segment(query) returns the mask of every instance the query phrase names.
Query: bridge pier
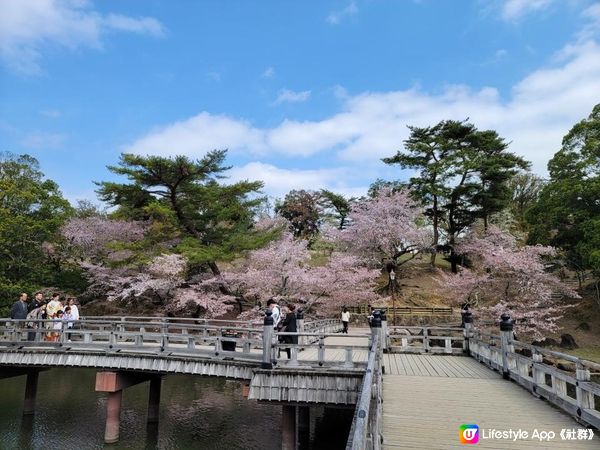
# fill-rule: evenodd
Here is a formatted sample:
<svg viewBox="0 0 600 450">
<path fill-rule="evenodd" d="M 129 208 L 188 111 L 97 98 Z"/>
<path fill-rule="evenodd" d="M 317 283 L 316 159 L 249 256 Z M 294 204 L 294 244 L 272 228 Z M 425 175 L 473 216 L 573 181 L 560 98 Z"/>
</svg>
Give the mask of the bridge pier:
<svg viewBox="0 0 600 450">
<path fill-rule="evenodd" d="M 122 389 L 114 392 L 109 393 L 107 401 L 107 409 L 104 441 L 109 444 L 117 442 L 119 440 L 120 426 L 120 417 L 122 398 Z"/>
<path fill-rule="evenodd" d="M 23 414 L 28 415 L 34 414 L 35 409 L 35 405 L 37 393 L 37 389 L 39 376 L 39 370 L 31 370 L 27 372 L 25 392 Z"/>
<path fill-rule="evenodd" d="M 106 410 L 105 439 L 105 443 L 114 443 L 119 440 L 120 426 L 120 416 L 123 390 L 129 387 L 143 382 L 150 381 L 150 386 L 148 410 L 148 422 L 153 423 L 158 422 L 161 384 L 161 377 L 156 375 L 130 372 L 105 372 L 97 372 L 95 390 L 98 392 L 107 392 L 108 396 Z"/>
<path fill-rule="evenodd" d="M 282 407 L 282 450 L 296 450 L 297 448 L 296 432 L 297 408 L 296 406 L 284 405 Z"/>
<path fill-rule="evenodd" d="M 161 386 L 162 378 L 159 376 L 150 379 L 149 398 L 148 408 L 147 423 L 154 423 L 159 421 L 160 400 L 161 392 Z"/>
<path fill-rule="evenodd" d="M 0 372 L 0 379 L 26 375 L 26 383 L 24 399 L 23 415 L 32 415 L 35 411 L 35 405 L 37 394 L 37 387 L 40 372 L 49 369 L 43 368 L 33 368 L 35 369 L 21 368 L 3 368 Z"/>
<path fill-rule="evenodd" d="M 310 406 L 297 406 L 297 438 L 296 440 L 300 449 L 305 449 L 309 447 L 310 441 Z"/>
</svg>

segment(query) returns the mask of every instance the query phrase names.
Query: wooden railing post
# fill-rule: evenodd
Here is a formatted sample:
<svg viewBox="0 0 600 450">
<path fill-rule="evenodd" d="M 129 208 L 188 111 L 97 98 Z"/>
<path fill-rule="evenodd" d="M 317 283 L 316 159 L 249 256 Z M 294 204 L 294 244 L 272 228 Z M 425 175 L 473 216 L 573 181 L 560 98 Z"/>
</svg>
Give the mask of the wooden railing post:
<svg viewBox="0 0 600 450">
<path fill-rule="evenodd" d="M 463 333 L 464 337 L 463 344 L 463 352 L 468 355 L 470 354 L 470 343 L 469 339 L 472 337 L 473 325 L 473 320 L 472 313 L 468 311 L 462 312 L 462 319 L 464 326 Z"/>
<path fill-rule="evenodd" d="M 595 409 L 594 393 L 586 390 L 581 389 L 580 384 L 582 382 L 589 382 L 591 378 L 590 377 L 590 371 L 586 367 L 581 364 L 581 362 L 577 362 L 576 371 L 576 377 L 577 381 L 576 390 L 576 396 L 577 404 L 579 409 Z M 580 411 L 578 411 L 578 415 L 582 415 Z"/>
<path fill-rule="evenodd" d="M 305 329 L 304 317 L 304 313 L 302 308 L 299 308 L 296 314 L 297 328 L 297 332 L 299 333 L 303 333 Z M 299 336 L 298 340 L 298 344 L 300 345 L 304 345 L 305 336 Z"/>
<path fill-rule="evenodd" d="M 387 323 L 386 310 L 384 309 L 380 311 L 381 315 L 381 329 L 382 349 L 384 353 L 388 353 L 388 330 Z"/>
<path fill-rule="evenodd" d="M 273 366 L 271 358 L 272 352 L 272 347 L 274 331 L 274 321 L 272 317 L 272 311 L 268 309 L 265 313 L 263 324 L 263 355 L 262 359 L 261 368 L 266 369 L 272 369 Z"/>
<path fill-rule="evenodd" d="M 502 373 L 504 379 L 509 380 L 510 378 L 508 355 L 509 352 L 514 354 L 514 346 L 512 345 L 512 341 L 514 321 L 512 321 L 507 313 L 503 313 L 501 316 L 500 328 L 501 334 L 501 344 L 502 366 Z"/>
<path fill-rule="evenodd" d="M 371 347 L 375 346 L 378 342 L 381 349 L 381 332 L 382 326 L 381 315 L 379 310 L 375 310 L 373 313 L 373 317 L 371 320 Z"/>
</svg>

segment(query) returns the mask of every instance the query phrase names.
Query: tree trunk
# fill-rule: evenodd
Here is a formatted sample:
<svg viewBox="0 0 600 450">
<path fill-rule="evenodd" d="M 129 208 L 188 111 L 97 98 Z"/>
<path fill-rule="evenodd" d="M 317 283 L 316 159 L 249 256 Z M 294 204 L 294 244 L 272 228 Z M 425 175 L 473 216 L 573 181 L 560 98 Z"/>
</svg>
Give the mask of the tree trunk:
<svg viewBox="0 0 600 450">
<path fill-rule="evenodd" d="M 433 195 L 433 200 L 433 248 L 431 256 L 430 264 L 432 269 L 435 269 L 435 265 L 437 254 L 437 247 L 439 243 L 439 228 L 438 209 L 437 205 L 438 203 L 437 196 Z"/>
</svg>

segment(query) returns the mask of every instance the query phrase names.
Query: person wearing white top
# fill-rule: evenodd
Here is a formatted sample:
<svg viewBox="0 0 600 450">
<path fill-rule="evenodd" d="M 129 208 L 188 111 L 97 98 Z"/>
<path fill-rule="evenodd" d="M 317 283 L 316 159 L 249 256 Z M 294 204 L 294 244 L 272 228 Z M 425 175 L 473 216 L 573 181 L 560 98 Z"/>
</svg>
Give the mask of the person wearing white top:
<svg viewBox="0 0 600 450">
<path fill-rule="evenodd" d="M 272 312 L 273 324 L 274 328 L 277 328 L 277 326 L 281 318 L 281 311 L 279 306 L 278 305 L 276 300 L 272 299 L 271 299 L 267 301 L 267 305 L 271 311 Z"/>
<path fill-rule="evenodd" d="M 348 332 L 348 328 L 350 317 L 350 313 L 347 308 L 348 307 L 343 307 L 343 311 L 342 312 L 341 317 L 343 328 L 342 332 L 347 334 Z"/>
<path fill-rule="evenodd" d="M 71 319 L 75 321 L 79 320 L 79 311 L 77 306 L 75 303 L 75 298 L 71 297 L 68 301 L 68 306 L 70 306 L 71 310 Z M 69 324 L 69 328 L 73 327 L 73 322 L 72 322 L 70 323 Z"/>
</svg>

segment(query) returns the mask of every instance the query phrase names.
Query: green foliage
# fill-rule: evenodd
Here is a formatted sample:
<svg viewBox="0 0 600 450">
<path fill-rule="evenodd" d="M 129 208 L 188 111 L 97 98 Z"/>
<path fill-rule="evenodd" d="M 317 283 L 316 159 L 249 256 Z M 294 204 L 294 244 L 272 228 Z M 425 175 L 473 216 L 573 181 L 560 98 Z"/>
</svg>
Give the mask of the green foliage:
<svg viewBox="0 0 600 450">
<path fill-rule="evenodd" d="M 218 182 L 229 167 L 223 165 L 227 151 L 212 151 L 199 160 L 192 160 L 184 156 L 166 157 L 123 154 L 118 166 L 108 166 L 111 171 L 128 179 L 127 183 L 105 182 L 98 183 L 98 194 L 102 200 L 117 208 L 114 217 L 150 221 L 150 227 L 144 240 L 128 248 L 139 251 L 145 248 L 147 254 L 162 247 L 156 245 L 167 241 L 175 242 L 172 250 L 186 256 L 192 265 L 201 266 L 208 265 L 214 273 L 220 273 L 215 261 L 231 260 L 244 251 L 261 246 L 264 239 L 251 232 L 256 211 L 263 201 L 257 194 L 263 183 L 246 181 L 225 185 Z"/>
<path fill-rule="evenodd" d="M 434 247 L 439 244 L 440 230 L 444 231 L 451 249 L 453 247 L 455 238 L 478 219 L 482 218 L 486 227 L 490 215 L 506 207 L 511 197 L 508 181 L 521 169 L 526 169 L 530 164 L 514 154 L 506 151 L 508 144 L 493 130 L 480 131 L 472 124 L 462 121 L 447 120 L 430 127 L 409 127 L 411 136 L 404 142 L 405 148 L 392 157 L 382 159 L 386 164 L 396 164 L 405 169 L 417 170 L 419 175 L 410 179 L 409 184 L 415 196 L 426 208 L 426 215 L 431 220 L 434 236 Z M 456 271 L 456 261 L 453 259 L 453 270 Z M 435 253 L 430 264 L 435 265 Z"/>
<path fill-rule="evenodd" d="M 343 229 L 346 224 L 346 219 L 351 210 L 351 203 L 352 199 L 348 200 L 344 196 L 325 189 L 320 190 L 320 196 L 318 202 L 322 210 L 322 220 L 333 222 L 338 229 Z"/>
<path fill-rule="evenodd" d="M 527 212 L 526 216 L 531 228 L 529 240 L 533 243 L 544 243 L 560 247 L 565 251 L 568 266 L 576 270 L 591 269 L 600 275 L 599 253 L 600 249 L 600 187 L 600 104 L 595 106 L 589 117 L 576 124 L 563 139 L 562 147 L 554 156 L 549 163 L 550 180 L 541 191 L 538 202 Z"/>
<path fill-rule="evenodd" d="M 0 308 L 12 303 L 15 299 L 15 294 L 24 291 L 30 292 L 37 287 L 47 285 L 59 286 L 63 276 L 61 267 L 55 265 L 44 251 L 44 246 L 56 240 L 59 228 L 74 212 L 68 201 L 63 198 L 56 183 L 45 178 L 36 159 L 27 155 L 19 156 L 4 152 L 0 157 Z M 77 287 L 82 283 L 75 283 Z"/>
</svg>

